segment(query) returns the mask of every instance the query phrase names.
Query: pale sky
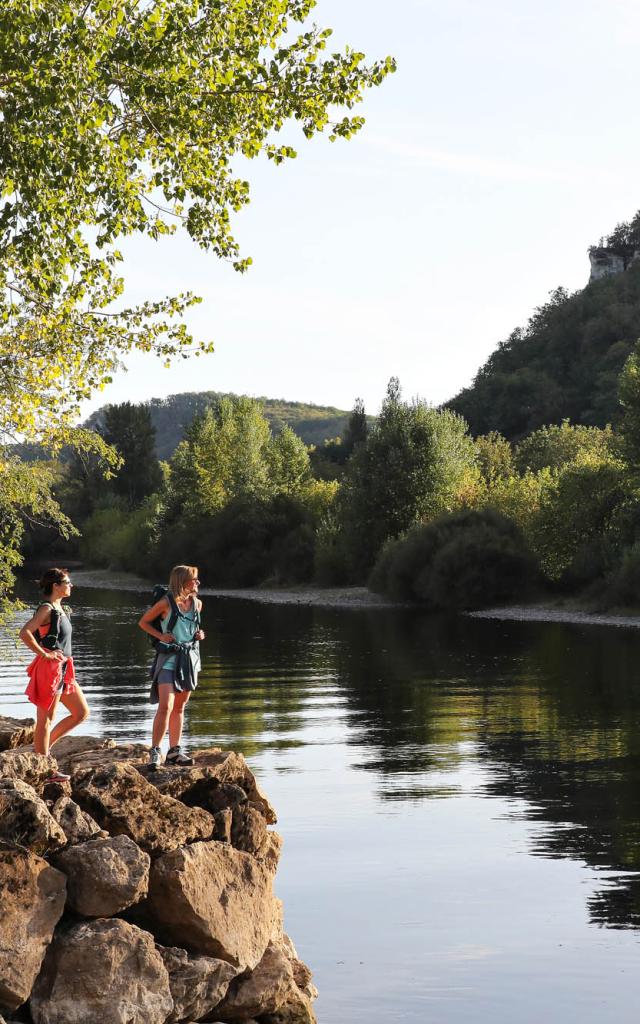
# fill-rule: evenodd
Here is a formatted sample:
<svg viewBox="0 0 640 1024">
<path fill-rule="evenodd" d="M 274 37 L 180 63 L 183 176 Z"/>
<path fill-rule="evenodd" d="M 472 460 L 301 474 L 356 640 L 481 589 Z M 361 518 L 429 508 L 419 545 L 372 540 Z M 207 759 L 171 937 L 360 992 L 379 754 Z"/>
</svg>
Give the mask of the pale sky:
<svg viewBox="0 0 640 1024">
<path fill-rule="evenodd" d="M 587 247 L 640 209 L 640 62 L 638 58 L 640 4 L 627 0 L 395 0 L 318 0 L 313 21 L 334 28 L 333 43 L 361 48 L 370 59 L 394 54 L 399 71 L 369 93 L 358 110 L 368 123 L 351 142 L 297 139 L 298 159 L 278 168 L 262 160 L 249 163 L 245 173 L 253 185 L 251 206 L 235 220 L 236 235 L 255 264 L 243 277 L 184 237 L 155 242 L 138 240 L 123 245 L 129 300 L 193 290 L 205 299 L 187 318 L 194 334 L 215 340 L 216 353 L 166 370 L 153 357 L 137 355 L 88 409 L 108 402 L 137 401 L 188 390 L 222 390 L 350 408 L 358 395 L 372 414 L 378 410 L 389 376 L 399 376 L 405 392 L 439 404 L 467 384 L 493 349 L 561 284 L 573 291 L 588 281 Z"/>
</svg>

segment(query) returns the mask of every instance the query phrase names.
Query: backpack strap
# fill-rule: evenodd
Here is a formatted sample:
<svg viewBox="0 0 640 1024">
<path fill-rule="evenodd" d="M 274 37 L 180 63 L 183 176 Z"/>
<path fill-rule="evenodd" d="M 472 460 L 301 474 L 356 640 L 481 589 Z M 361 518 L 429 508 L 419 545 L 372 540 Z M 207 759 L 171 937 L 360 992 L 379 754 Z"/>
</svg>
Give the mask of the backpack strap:
<svg viewBox="0 0 640 1024">
<path fill-rule="evenodd" d="M 170 634 L 173 630 L 180 615 L 180 611 L 174 596 L 170 590 L 167 590 L 165 596 L 167 597 L 170 607 L 170 614 L 165 631 Z"/>
<path fill-rule="evenodd" d="M 48 607 L 50 610 L 50 621 L 48 631 L 42 639 L 47 639 L 48 644 L 57 643 L 59 637 L 61 612 L 50 602 L 45 601 L 38 607 Z"/>
</svg>

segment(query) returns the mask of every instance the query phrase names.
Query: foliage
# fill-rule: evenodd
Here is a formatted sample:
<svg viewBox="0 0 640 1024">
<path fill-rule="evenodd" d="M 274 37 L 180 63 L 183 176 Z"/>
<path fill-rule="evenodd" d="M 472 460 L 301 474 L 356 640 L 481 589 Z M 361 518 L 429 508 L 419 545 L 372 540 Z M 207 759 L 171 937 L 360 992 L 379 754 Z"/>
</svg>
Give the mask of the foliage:
<svg viewBox="0 0 640 1024">
<path fill-rule="evenodd" d="M 110 405 L 106 408 L 101 433 L 105 441 L 117 451 L 122 460 L 122 464 L 110 482 L 110 487 L 114 493 L 126 499 L 130 508 L 134 507 L 151 494 L 158 491 L 162 482 L 162 476 L 159 464 L 155 454 L 155 431 L 147 408 L 128 402 L 117 405 Z"/>
<path fill-rule="evenodd" d="M 269 476 L 272 489 L 277 493 L 292 495 L 300 492 L 311 476 L 311 472 L 309 454 L 305 445 L 289 426 L 285 426 L 281 432 L 270 440 L 266 454 Z"/>
<path fill-rule="evenodd" d="M 397 600 L 420 602 L 432 608 L 450 610 L 477 608 L 522 595 L 535 576 L 535 565 L 521 532 L 512 521 L 491 509 L 481 511 L 469 510 L 441 516 L 430 523 L 415 527 L 404 537 L 390 542 L 384 547 L 371 575 L 369 584 L 372 588 Z"/>
<path fill-rule="evenodd" d="M 487 434 L 478 436 L 474 441 L 477 458 L 477 463 L 483 480 L 489 486 L 496 480 L 510 476 L 513 471 L 513 455 L 511 443 L 494 430 Z"/>
<path fill-rule="evenodd" d="M 96 509 L 83 524 L 79 555 L 90 565 L 107 568 L 117 568 L 147 576 L 152 562 L 152 554 L 157 543 L 161 505 L 157 496 L 150 496 L 136 509 L 132 511 L 125 500 L 114 498 L 107 504 Z"/>
<path fill-rule="evenodd" d="M 636 542 L 630 548 L 626 549 L 619 564 L 607 579 L 604 594 L 604 603 L 610 606 L 638 606 L 640 602 L 640 542 Z"/>
<path fill-rule="evenodd" d="M 469 474 L 475 467 L 475 450 L 463 419 L 449 411 L 438 411 L 419 401 L 407 403 L 402 400 L 399 382 L 391 378 L 378 420 L 365 441 L 356 448 L 348 466 L 339 504 L 338 515 L 343 555 L 354 579 L 362 579 L 369 571 L 381 546 L 388 538 L 397 536 L 415 523 L 432 518 L 443 510 L 455 508 L 459 501 L 459 490 L 469 482 Z"/>
<path fill-rule="evenodd" d="M 565 418 L 576 424 L 604 427 L 618 418 L 617 391 L 619 373 L 640 331 L 640 267 L 634 263 L 625 273 L 593 282 L 573 295 L 560 288 L 552 293 L 548 302 L 536 310 L 526 327 L 517 329 L 499 345 L 476 375 L 472 384 L 447 403 L 448 407 L 465 417 L 473 435 L 498 431 L 513 442 L 545 425 L 560 424 Z"/>
<path fill-rule="evenodd" d="M 546 468 L 558 469 L 582 456 L 592 456 L 596 459 L 604 459 L 614 454 L 615 440 L 610 425 L 603 429 L 578 425 L 572 425 L 565 418 L 560 425 L 545 426 L 531 433 L 516 446 L 514 454 L 515 466 L 520 473 L 533 472 Z"/>
<path fill-rule="evenodd" d="M 622 416 L 619 428 L 624 454 L 629 464 L 635 469 L 640 468 L 640 341 L 636 341 L 633 349 L 625 363 L 619 379 L 619 399 L 622 410 Z"/>
</svg>

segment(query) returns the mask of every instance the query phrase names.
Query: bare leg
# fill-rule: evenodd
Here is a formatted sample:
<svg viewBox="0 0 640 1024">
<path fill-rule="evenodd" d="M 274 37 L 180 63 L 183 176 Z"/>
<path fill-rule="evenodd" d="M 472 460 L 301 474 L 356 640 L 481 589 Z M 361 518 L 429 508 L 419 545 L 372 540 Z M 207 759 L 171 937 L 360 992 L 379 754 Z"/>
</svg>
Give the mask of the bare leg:
<svg viewBox="0 0 640 1024">
<path fill-rule="evenodd" d="M 183 726 L 184 713 L 184 709 L 190 697 L 190 692 L 181 692 L 175 694 L 174 704 L 169 717 L 169 739 L 170 747 L 180 746 Z"/>
<path fill-rule="evenodd" d="M 159 703 L 154 720 L 152 734 L 152 747 L 159 747 L 166 733 L 170 715 L 173 709 L 175 694 L 172 684 L 158 684 L 159 699 Z"/>
<path fill-rule="evenodd" d="M 33 743 L 35 752 L 44 755 L 48 754 L 50 745 L 52 741 L 50 733 L 52 722 L 61 696 L 57 695 L 48 709 L 37 707 L 37 717 Z"/>
<path fill-rule="evenodd" d="M 89 717 L 89 709 L 83 693 L 80 687 L 76 684 L 75 691 L 66 695 L 62 694 L 59 701 L 64 705 L 69 712 L 69 715 L 62 719 L 55 727 L 52 731 L 50 737 L 50 745 L 52 745 L 78 725 L 84 721 Z"/>
</svg>

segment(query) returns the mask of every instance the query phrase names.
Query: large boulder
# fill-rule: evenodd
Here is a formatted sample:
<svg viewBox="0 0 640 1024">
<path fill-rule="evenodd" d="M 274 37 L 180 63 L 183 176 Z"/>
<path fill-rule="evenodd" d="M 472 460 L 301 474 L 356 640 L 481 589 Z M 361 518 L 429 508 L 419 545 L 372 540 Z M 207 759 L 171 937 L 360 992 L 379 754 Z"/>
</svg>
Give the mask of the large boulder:
<svg viewBox="0 0 640 1024">
<path fill-rule="evenodd" d="M 287 1000 L 295 984 L 291 964 L 282 946 L 270 941 L 261 960 L 249 975 L 237 978 L 231 985 L 225 998 L 215 1009 L 215 1020 L 223 1022 L 243 1022 L 248 1018 L 276 1012 Z"/>
<path fill-rule="evenodd" d="M 150 934 L 119 919 L 102 919 L 78 924 L 59 933 L 50 948 L 30 999 L 30 1009 L 35 1024 L 164 1024 L 173 1008 L 168 972 Z"/>
<path fill-rule="evenodd" d="M 43 755 L 32 752 L 11 749 L 0 753 L 0 778 L 18 779 L 39 790 L 49 775 L 56 770 L 58 766 L 56 760 L 50 755 Z"/>
<path fill-rule="evenodd" d="M 6 841 L 24 846 L 41 855 L 60 849 L 67 844 L 66 835 L 45 804 L 32 787 L 18 779 L 0 778 L 0 838 Z"/>
<path fill-rule="evenodd" d="M 109 834 L 101 829 L 91 816 L 81 809 L 77 803 L 65 795 L 61 795 L 56 799 L 51 808 L 51 814 L 63 830 L 68 844 L 73 845 L 97 838 L 106 838 Z"/>
<path fill-rule="evenodd" d="M 209 748 L 196 751 L 193 755 L 195 764 L 199 767 L 210 767 L 214 769 L 220 782 L 234 783 L 242 788 L 247 795 L 249 801 L 260 810 L 268 824 L 277 824 L 277 816 L 275 810 L 262 790 L 242 754 L 231 751 L 223 751 L 218 748 Z"/>
<path fill-rule="evenodd" d="M 147 908 L 160 935 L 170 943 L 188 947 L 191 951 L 226 960 L 240 971 L 254 968 L 262 958 L 273 929 L 275 911 L 271 871 L 251 856 L 214 841 L 196 843 L 167 853 L 152 864 Z"/>
<path fill-rule="evenodd" d="M 147 745 L 139 743 L 124 743 L 116 745 L 114 741 L 109 739 L 100 741 L 93 737 L 64 737 L 54 746 L 54 753 L 62 770 L 71 774 L 78 770 L 89 768 L 105 767 L 116 762 L 127 762 L 133 764 L 140 765 L 148 761 L 149 749 Z M 78 739 L 75 746 L 67 745 L 61 751 L 60 746 L 68 739 Z"/>
<path fill-rule="evenodd" d="M 86 917 L 106 917 L 115 915 L 147 896 L 149 879 L 150 857 L 144 852 L 126 835 L 120 835 L 112 838 L 91 840 L 71 847 L 59 854 L 55 861 L 56 865 L 67 877 L 67 904 L 75 912 Z"/>
<path fill-rule="evenodd" d="M 200 1020 L 218 1005 L 226 995 L 230 982 L 236 974 L 236 969 L 226 961 L 204 956 L 193 955 L 180 948 L 157 946 L 169 974 L 170 989 L 174 1002 L 174 1008 L 166 1023 L 172 1024 L 193 1019 Z"/>
<path fill-rule="evenodd" d="M 27 850 L 2 843 L 0 851 L 0 1010 L 14 1010 L 27 999 L 40 969 L 48 945 L 52 938 L 55 927 L 64 910 L 66 887 L 66 877 L 41 858 Z"/>
<path fill-rule="evenodd" d="M 0 752 L 21 746 L 32 742 L 35 727 L 34 719 L 30 718 L 24 719 L 17 719 L 5 716 L 0 716 Z"/>
<path fill-rule="evenodd" d="M 215 833 L 215 822 L 212 815 L 202 809 L 188 807 L 179 801 L 161 794 L 130 764 L 115 762 L 103 768 L 93 768 L 76 772 L 72 780 L 74 800 L 112 835 L 127 835 L 152 857 L 161 855 L 191 841 L 210 838 Z"/>
</svg>

